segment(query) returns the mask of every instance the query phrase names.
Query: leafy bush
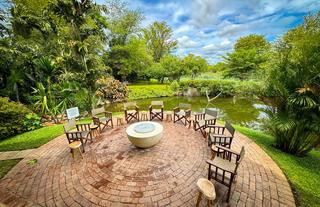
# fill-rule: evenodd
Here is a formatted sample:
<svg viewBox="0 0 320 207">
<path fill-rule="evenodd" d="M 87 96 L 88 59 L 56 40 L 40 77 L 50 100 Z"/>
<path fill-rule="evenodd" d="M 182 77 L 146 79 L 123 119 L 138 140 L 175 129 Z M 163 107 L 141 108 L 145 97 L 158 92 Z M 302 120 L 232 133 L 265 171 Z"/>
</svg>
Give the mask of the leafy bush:
<svg viewBox="0 0 320 207">
<path fill-rule="evenodd" d="M 172 91 L 177 92 L 178 91 L 180 87 L 178 82 L 175 80 L 171 82 L 173 83 L 170 84 L 170 88 Z"/>
<path fill-rule="evenodd" d="M 189 87 L 194 87 L 198 89 L 201 95 L 205 95 L 206 94 L 206 90 L 208 90 L 209 94 L 213 95 L 222 92 L 221 95 L 224 96 L 231 96 L 238 95 L 245 96 L 260 95 L 260 94 L 262 90 L 262 86 L 260 82 L 250 81 L 243 81 L 231 79 L 219 79 L 221 80 L 215 79 L 217 80 L 193 80 L 181 81 L 180 83 L 180 87 L 184 90 L 185 90 Z"/>
<path fill-rule="evenodd" d="M 6 97 L 0 97 L 0 140 L 14 135 L 20 133 L 24 131 L 24 120 L 26 115 L 32 112 L 30 110 L 22 104 L 17 102 L 11 101 Z"/>
<path fill-rule="evenodd" d="M 41 116 L 40 118 L 37 114 L 33 113 L 30 113 L 26 115 L 23 122 L 23 126 L 25 131 L 31 131 L 37 129 L 41 127 Z"/>
<path fill-rule="evenodd" d="M 104 101 L 107 101 L 105 100 L 112 102 L 123 101 L 127 99 L 128 95 L 128 89 L 126 85 L 120 82 L 120 81 L 110 77 L 105 77 L 105 78 L 98 79 L 96 83 L 97 87 L 96 95 Z"/>
</svg>

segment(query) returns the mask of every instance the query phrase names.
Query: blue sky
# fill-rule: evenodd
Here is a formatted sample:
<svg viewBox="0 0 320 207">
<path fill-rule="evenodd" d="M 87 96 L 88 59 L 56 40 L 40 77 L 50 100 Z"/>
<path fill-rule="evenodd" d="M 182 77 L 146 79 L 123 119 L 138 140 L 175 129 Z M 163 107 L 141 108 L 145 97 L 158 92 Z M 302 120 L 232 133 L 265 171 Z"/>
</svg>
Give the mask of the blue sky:
<svg viewBox="0 0 320 207">
<path fill-rule="evenodd" d="M 200 55 L 205 58 L 211 63 L 221 60 L 221 55 L 231 51 L 234 43 L 239 37 L 250 34 L 260 34 L 265 35 L 268 40 L 272 41 L 283 34 L 287 30 L 296 26 L 303 21 L 303 17 L 309 13 L 314 13 L 320 10 L 320 0 L 195 0 L 191 1 L 183 0 L 170 1 L 164 0 L 154 0 L 150 1 L 144 0 L 133 0 L 127 1 L 130 8 L 142 12 L 145 18 L 141 26 L 146 26 L 150 24 L 154 21 L 166 21 L 173 29 L 174 38 L 178 40 L 178 48 L 173 52 L 181 57 L 189 53 Z"/>
</svg>

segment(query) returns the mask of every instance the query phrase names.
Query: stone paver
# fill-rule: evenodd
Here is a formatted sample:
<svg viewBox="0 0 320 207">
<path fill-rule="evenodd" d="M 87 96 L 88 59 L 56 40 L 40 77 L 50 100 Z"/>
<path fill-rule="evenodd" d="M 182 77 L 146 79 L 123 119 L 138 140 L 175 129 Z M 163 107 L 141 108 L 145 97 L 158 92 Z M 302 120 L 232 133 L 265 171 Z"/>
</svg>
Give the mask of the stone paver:
<svg viewBox="0 0 320 207">
<path fill-rule="evenodd" d="M 35 149 L 26 149 L 28 150 L 14 151 L 10 151 L 0 152 L 0 162 L 1 160 L 16 159 L 25 158 L 29 156 Z"/>
<path fill-rule="evenodd" d="M 187 128 L 182 125 L 165 122 L 161 122 L 164 126 L 164 134 L 160 143 L 152 148 L 143 150 L 135 148 L 126 137 L 125 130 L 126 126 L 120 126 L 105 132 L 91 144 L 87 145 L 83 160 L 71 158 L 67 145 L 67 141 L 64 136 L 58 137 L 34 151 L 16 165 L 0 182 L 0 202 L 10 206 L 94 206 L 195 206 L 197 194 L 196 182 L 199 177 L 207 177 L 207 165 L 205 161 L 210 157 L 210 152 L 206 142 L 199 133 Z M 229 206 L 295 206 L 293 195 L 285 176 L 277 165 L 264 151 L 248 138 L 237 133 L 232 148 L 238 151 L 243 144 L 246 149 L 246 155 L 238 170 L 239 174 L 233 188 Z M 228 206 L 225 202 L 226 188 L 216 183 L 217 201 L 222 206 Z M 32 166 L 27 164 L 29 159 L 38 159 L 37 164 Z M 201 205 L 205 207 L 206 203 L 202 201 Z"/>
</svg>

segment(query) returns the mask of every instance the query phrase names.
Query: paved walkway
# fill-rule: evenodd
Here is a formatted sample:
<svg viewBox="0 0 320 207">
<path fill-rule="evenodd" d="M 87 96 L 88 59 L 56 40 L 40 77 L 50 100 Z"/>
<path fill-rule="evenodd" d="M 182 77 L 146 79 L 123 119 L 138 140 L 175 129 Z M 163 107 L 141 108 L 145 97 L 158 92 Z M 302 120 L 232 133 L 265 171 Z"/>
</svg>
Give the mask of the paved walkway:
<svg viewBox="0 0 320 207">
<path fill-rule="evenodd" d="M 164 128 L 164 134 L 160 143 L 152 148 L 143 150 L 133 147 L 126 137 L 125 126 L 117 127 L 104 133 L 86 148 L 85 159 L 72 159 L 68 150 L 66 137 L 62 136 L 53 140 L 32 152 L 32 156 L 19 162 L 0 182 L 0 201 L 10 206 L 110 206 L 195 206 L 197 194 L 196 182 L 199 177 L 207 177 L 207 165 L 205 161 L 210 157 L 210 152 L 205 141 L 199 133 L 178 124 L 163 122 Z M 240 134 L 236 134 L 232 148 L 239 151 L 243 144 L 246 149 L 246 155 L 238 170 L 239 174 L 233 188 L 229 205 L 225 203 L 226 195 L 226 187 L 216 184 L 217 194 L 217 201 L 220 206 L 295 206 L 293 194 L 285 176 L 276 164 L 264 151 L 248 138 Z M 38 163 L 32 166 L 27 164 L 28 159 L 37 159 Z M 202 201 L 201 206 L 205 206 L 206 202 Z"/>
<path fill-rule="evenodd" d="M 19 159 L 28 157 L 31 153 L 32 154 L 35 149 L 26 149 L 28 150 L 14 151 L 10 151 L 0 152 L 0 161 L 2 160 L 15 159 Z"/>
</svg>

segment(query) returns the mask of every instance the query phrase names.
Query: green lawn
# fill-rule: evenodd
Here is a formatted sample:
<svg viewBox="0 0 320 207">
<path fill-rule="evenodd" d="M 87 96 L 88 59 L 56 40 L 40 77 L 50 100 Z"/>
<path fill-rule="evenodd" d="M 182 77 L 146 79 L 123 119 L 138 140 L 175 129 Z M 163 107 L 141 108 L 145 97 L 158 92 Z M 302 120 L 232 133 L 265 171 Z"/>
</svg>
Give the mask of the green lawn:
<svg viewBox="0 0 320 207">
<path fill-rule="evenodd" d="M 13 159 L 11 160 L 6 160 L 0 161 L 0 179 L 4 177 L 10 170 L 13 167 L 22 159 Z"/>
<path fill-rule="evenodd" d="M 283 152 L 273 147 L 272 145 L 274 138 L 261 132 L 252 130 L 244 127 L 236 126 L 236 129 L 253 140 L 267 152 L 271 157 L 279 166 L 287 176 L 296 194 L 296 197 L 300 206 L 320 206 L 320 151 L 316 150 L 311 151 L 307 156 L 303 157 L 297 157 Z"/>
<path fill-rule="evenodd" d="M 0 151 L 5 151 L 22 150 L 27 149 L 36 148 L 46 143 L 56 137 L 64 133 L 63 131 L 63 127 L 60 123 L 60 125 L 56 125 L 44 127 L 41 128 L 36 130 L 24 133 L 8 138 L 4 140 L 0 141 Z"/>
<path fill-rule="evenodd" d="M 171 90 L 169 85 L 165 84 L 155 84 L 141 85 L 137 84 L 139 85 L 129 85 L 129 100 L 132 100 L 146 98 L 162 97 L 173 96 L 174 94 L 175 93 Z"/>
</svg>

